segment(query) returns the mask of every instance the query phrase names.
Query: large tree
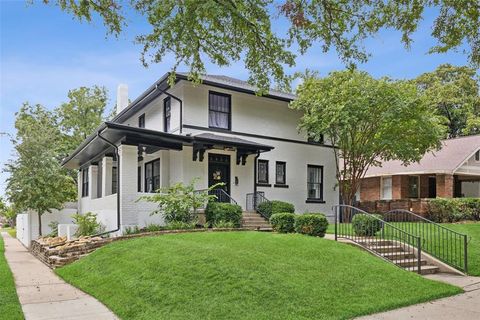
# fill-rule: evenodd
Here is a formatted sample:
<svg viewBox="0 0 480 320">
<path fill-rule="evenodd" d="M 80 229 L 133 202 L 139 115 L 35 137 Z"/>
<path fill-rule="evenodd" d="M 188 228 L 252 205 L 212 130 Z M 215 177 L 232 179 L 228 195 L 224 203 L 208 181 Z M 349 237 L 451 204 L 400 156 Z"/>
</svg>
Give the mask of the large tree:
<svg viewBox="0 0 480 320">
<path fill-rule="evenodd" d="M 425 12 L 434 12 L 436 16 L 431 27 L 431 35 L 437 42 L 428 52 L 445 52 L 452 49 L 461 49 L 467 54 L 473 65 L 480 66 L 480 6 L 477 0 L 286 0 L 278 2 L 271 0 L 163 0 L 142 0 L 126 2 L 119 0 L 43 0 L 44 3 L 52 3 L 80 20 L 90 21 L 98 13 L 111 34 L 117 36 L 123 32 L 129 20 L 125 13 L 135 11 L 144 17 L 150 25 L 150 33 L 137 36 L 136 41 L 144 46 L 141 57 L 144 65 L 161 62 L 167 52 L 175 56 L 174 71 L 181 62 L 189 67 L 192 78 L 198 80 L 199 74 L 205 72 L 204 60 L 209 60 L 221 67 L 242 59 L 250 73 L 249 81 L 263 91 L 269 88 L 272 77 L 279 87 L 288 87 L 288 78 L 283 67 L 295 65 L 295 50 L 302 54 L 313 46 L 320 46 L 323 51 L 334 50 L 346 64 L 366 61 L 369 54 L 363 46 L 363 40 L 376 34 L 382 29 L 388 28 L 400 31 L 402 43 L 408 48 L 412 42 L 412 36 L 425 16 Z M 288 31 L 273 30 L 272 26 L 286 20 Z"/>
<path fill-rule="evenodd" d="M 26 102 L 17 114 L 15 124 L 16 136 L 11 139 L 15 149 L 16 157 L 5 165 L 5 169 L 9 174 L 6 188 L 8 200 L 19 210 L 32 210 L 38 214 L 39 224 L 39 232 L 41 236 L 41 215 L 54 209 L 61 209 L 66 201 L 74 200 L 76 196 L 76 187 L 74 181 L 60 165 L 61 135 L 55 115 L 40 105 L 32 106 Z"/>
<path fill-rule="evenodd" d="M 463 135 L 480 133 L 480 86 L 475 69 L 464 66 L 453 66 L 449 64 L 442 64 L 434 71 L 420 75 L 415 81 L 420 89 L 425 95 L 429 104 L 433 107 L 437 109 L 439 114 L 443 116 L 448 126 L 448 137 L 451 138 Z"/>
<path fill-rule="evenodd" d="M 55 110 L 63 137 L 62 151 L 65 155 L 73 151 L 84 140 L 106 119 L 107 92 L 104 87 L 94 86 L 92 87 L 82 87 L 70 90 L 68 96 L 69 101 L 63 104 Z"/>
<path fill-rule="evenodd" d="M 352 204 L 360 183 L 369 167 L 381 165 L 381 161 L 397 159 L 406 164 L 420 160 L 424 153 L 440 146 L 440 140 L 444 133 L 444 128 L 434 110 L 425 101 L 425 97 L 418 92 L 414 83 L 403 81 L 392 81 L 388 79 L 375 79 L 366 73 L 357 71 L 334 72 L 323 78 L 318 78 L 314 75 L 306 75 L 297 92 L 298 99 L 291 103 L 292 108 L 303 111 L 300 127 L 310 137 L 319 138 L 323 135 L 336 147 L 332 148 L 337 162 L 337 177 L 343 202 L 347 204 Z"/>
</svg>

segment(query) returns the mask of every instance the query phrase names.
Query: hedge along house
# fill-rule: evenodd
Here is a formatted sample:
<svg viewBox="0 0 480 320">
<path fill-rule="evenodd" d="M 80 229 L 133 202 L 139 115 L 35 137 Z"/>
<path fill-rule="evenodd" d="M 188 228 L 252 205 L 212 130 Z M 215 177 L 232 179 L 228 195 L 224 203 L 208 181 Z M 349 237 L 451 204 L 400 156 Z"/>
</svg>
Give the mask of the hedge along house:
<svg viewBox="0 0 480 320">
<path fill-rule="evenodd" d="M 216 193 L 221 201 L 235 201 L 246 211 L 252 211 L 255 203 L 265 199 L 287 201 L 294 204 L 297 212 L 321 212 L 330 213 L 332 205 L 338 202 L 338 192 L 335 188 L 335 161 L 330 144 L 310 141 L 296 130 L 301 114 L 287 106 L 294 96 L 283 92 L 273 91 L 264 96 L 255 96 L 255 89 L 243 81 L 223 76 L 203 75 L 202 84 L 196 85 L 187 80 L 186 74 L 176 73 L 176 83 L 171 87 L 167 86 L 168 73 L 127 106 L 127 87 L 120 84 L 117 96 L 117 116 L 110 122 L 104 123 L 62 162 L 66 168 L 78 169 L 78 209 L 79 213 L 94 212 L 109 231 L 117 228 L 117 214 L 119 215 L 120 229 L 134 225 L 141 226 L 151 223 L 163 223 L 161 216 L 149 216 L 156 204 L 136 200 L 141 196 L 177 182 L 189 183 L 193 179 L 198 177 L 197 189 L 202 189 L 219 182 L 224 182 L 223 191 Z"/>
<path fill-rule="evenodd" d="M 428 153 L 417 163 L 413 163 L 404 167 L 400 161 L 386 161 L 379 167 L 371 167 L 366 174 L 360 185 L 359 196 L 360 206 L 369 210 L 384 212 L 389 210 L 401 208 L 424 214 L 429 198 L 480 197 L 480 135 L 476 135 L 444 140 L 442 142 L 442 148 L 438 151 Z"/>
</svg>

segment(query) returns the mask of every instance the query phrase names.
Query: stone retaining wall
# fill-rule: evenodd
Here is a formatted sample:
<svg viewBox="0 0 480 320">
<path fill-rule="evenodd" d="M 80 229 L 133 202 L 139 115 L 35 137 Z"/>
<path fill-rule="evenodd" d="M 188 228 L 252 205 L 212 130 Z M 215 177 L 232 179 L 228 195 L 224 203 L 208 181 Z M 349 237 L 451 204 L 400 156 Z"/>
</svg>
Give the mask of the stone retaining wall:
<svg viewBox="0 0 480 320">
<path fill-rule="evenodd" d="M 67 241 L 66 237 L 44 238 L 38 239 L 31 242 L 30 250 L 33 255 L 52 269 L 69 264 L 94 251 L 98 248 L 107 244 L 115 241 L 148 236 L 158 236 L 166 234 L 188 233 L 199 232 L 213 232 L 236 231 L 241 231 L 246 230 L 237 228 L 231 229 L 221 228 L 223 229 L 204 229 L 182 230 L 165 230 L 153 232 L 125 235 L 112 238 L 90 237 L 81 237 L 78 239 Z"/>
</svg>

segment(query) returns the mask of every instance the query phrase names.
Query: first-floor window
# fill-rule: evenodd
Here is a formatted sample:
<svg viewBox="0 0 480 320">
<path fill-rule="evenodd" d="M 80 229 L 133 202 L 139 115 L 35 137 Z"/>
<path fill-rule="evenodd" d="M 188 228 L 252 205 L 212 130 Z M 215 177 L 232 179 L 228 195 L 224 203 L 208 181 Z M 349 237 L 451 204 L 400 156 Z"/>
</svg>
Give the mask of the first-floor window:
<svg viewBox="0 0 480 320">
<path fill-rule="evenodd" d="M 419 196 L 419 177 L 417 176 L 409 176 L 408 179 L 408 188 L 409 198 L 418 198 Z"/>
<path fill-rule="evenodd" d="M 381 198 L 384 200 L 391 200 L 392 198 L 392 177 L 390 176 L 386 177 L 382 177 L 381 179 L 382 189 L 382 193 Z"/>
<path fill-rule="evenodd" d="M 89 183 L 89 179 L 88 168 L 84 169 L 82 169 L 82 197 L 87 197 L 88 195 Z"/>
<path fill-rule="evenodd" d="M 286 184 L 286 162 L 277 161 L 276 164 L 276 179 L 275 183 L 278 184 Z"/>
<path fill-rule="evenodd" d="M 268 167 L 268 160 L 258 160 L 258 183 L 261 183 L 268 184 L 269 180 Z"/>
<path fill-rule="evenodd" d="M 315 165 L 307 165 L 307 195 L 308 199 L 315 200 L 323 200 L 323 167 Z"/>
<path fill-rule="evenodd" d="M 145 164 L 145 192 L 149 192 L 150 193 L 154 192 L 160 188 L 160 159 L 157 159 L 152 161 Z"/>
<path fill-rule="evenodd" d="M 112 167 L 112 194 L 113 194 L 117 193 L 118 187 L 117 170 L 118 170 L 117 167 Z"/>
</svg>

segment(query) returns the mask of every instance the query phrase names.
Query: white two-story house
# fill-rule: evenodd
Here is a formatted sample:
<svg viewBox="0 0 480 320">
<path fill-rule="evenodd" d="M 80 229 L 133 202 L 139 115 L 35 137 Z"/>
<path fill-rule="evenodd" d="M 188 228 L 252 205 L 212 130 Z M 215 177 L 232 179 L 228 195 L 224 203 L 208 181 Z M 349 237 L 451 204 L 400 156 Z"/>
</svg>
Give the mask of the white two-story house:
<svg viewBox="0 0 480 320">
<path fill-rule="evenodd" d="M 335 164 L 332 147 L 326 143 L 310 141 L 296 129 L 302 113 L 287 106 L 296 96 L 274 90 L 264 96 L 255 96 L 255 89 L 243 81 L 224 76 L 205 75 L 201 85 L 195 85 L 188 81 L 186 74 L 177 73 L 175 86 L 167 86 L 167 73 L 129 105 L 125 85 L 120 85 L 117 97 L 117 114 L 113 120 L 103 124 L 63 161 L 63 165 L 68 168 L 78 169 L 79 213 L 94 212 L 109 231 L 117 228 L 118 214 L 120 232 L 128 226 L 163 222 L 160 216 L 150 216 L 155 204 L 137 200 L 141 196 L 177 182 L 188 183 L 198 176 L 197 189 L 203 189 L 218 182 L 226 183 L 222 191 L 217 193 L 220 201 L 235 201 L 246 211 L 253 211 L 255 204 L 262 199 L 281 200 L 293 203 L 297 213 L 318 212 L 330 214 L 332 205 L 338 203 L 338 191 L 336 187 Z"/>
</svg>

